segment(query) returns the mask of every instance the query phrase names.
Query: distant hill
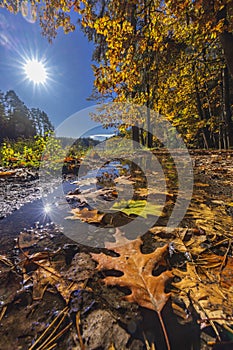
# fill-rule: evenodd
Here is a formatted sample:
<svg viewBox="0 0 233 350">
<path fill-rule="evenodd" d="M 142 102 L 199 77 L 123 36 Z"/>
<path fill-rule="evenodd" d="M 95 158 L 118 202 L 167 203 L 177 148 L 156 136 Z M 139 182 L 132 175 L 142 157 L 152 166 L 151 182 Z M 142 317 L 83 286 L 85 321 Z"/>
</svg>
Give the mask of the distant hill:
<svg viewBox="0 0 233 350">
<path fill-rule="evenodd" d="M 108 129 L 101 127 L 103 126 L 98 126 L 89 130 L 80 137 L 83 138 L 89 138 L 101 141 L 112 136 L 116 135 L 118 131 L 117 128 L 112 127 L 106 128 Z"/>
</svg>

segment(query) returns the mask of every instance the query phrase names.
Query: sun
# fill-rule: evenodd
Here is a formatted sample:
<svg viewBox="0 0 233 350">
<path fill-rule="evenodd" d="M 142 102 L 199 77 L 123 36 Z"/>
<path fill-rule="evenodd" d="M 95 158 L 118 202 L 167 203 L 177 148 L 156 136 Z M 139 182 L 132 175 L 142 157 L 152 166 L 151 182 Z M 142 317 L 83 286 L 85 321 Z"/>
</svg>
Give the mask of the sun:
<svg viewBox="0 0 233 350">
<path fill-rule="evenodd" d="M 46 84 L 48 76 L 46 68 L 44 63 L 43 62 L 36 59 L 28 59 L 24 65 L 24 71 L 26 75 L 27 78 L 36 85 L 38 85 L 42 84 L 42 85 Z"/>
</svg>

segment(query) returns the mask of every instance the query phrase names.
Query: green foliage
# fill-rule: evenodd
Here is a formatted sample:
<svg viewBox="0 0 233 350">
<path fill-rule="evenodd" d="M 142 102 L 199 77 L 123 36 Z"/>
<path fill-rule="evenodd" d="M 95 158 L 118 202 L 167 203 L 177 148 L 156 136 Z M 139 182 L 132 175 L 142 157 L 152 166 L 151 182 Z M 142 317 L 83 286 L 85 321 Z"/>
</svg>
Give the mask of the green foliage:
<svg viewBox="0 0 233 350">
<path fill-rule="evenodd" d="M 86 137 L 82 137 L 84 138 L 79 138 L 73 142 L 71 146 L 69 147 L 68 156 L 72 156 L 74 155 L 77 157 L 83 157 L 89 149 L 95 147 L 99 142 L 98 140 L 94 140 L 90 138 Z M 62 139 L 61 140 L 62 142 Z"/>
<path fill-rule="evenodd" d="M 32 138 L 26 139 L 20 139 L 16 141 L 9 140 L 5 140 L 0 147 L 0 165 L 6 167 L 14 168 L 19 167 L 26 167 L 39 168 L 43 160 L 43 166 L 53 171 L 64 168 L 72 172 L 78 166 L 80 158 L 84 156 L 89 148 L 97 144 L 99 142 L 87 138 L 76 140 L 70 147 L 70 140 L 64 140 L 64 138 L 56 138 L 50 130 L 45 136 L 36 135 Z"/>
<path fill-rule="evenodd" d="M 65 156 L 65 150 L 61 146 L 60 141 L 47 134 L 46 136 L 41 136 L 37 135 L 33 138 L 27 139 L 28 140 L 21 139 L 17 141 L 12 141 L 8 140 L 3 142 L 2 146 L 0 150 L 0 162 L 2 166 L 11 167 L 28 167 L 39 168 L 42 158 L 45 160 L 51 161 L 51 166 L 55 162 L 56 164 L 60 163 L 64 161 L 64 157 L 61 159 L 61 155 Z"/>
<path fill-rule="evenodd" d="M 50 40 L 55 37 L 59 27 L 63 28 L 66 33 L 75 30 L 74 17 L 70 15 L 71 11 L 77 12 L 81 28 L 88 38 L 94 42 L 94 49 L 93 56 L 95 63 L 93 67 L 95 79 L 94 84 L 95 96 L 110 99 L 117 102 L 131 102 L 138 105 L 144 105 L 166 117 L 176 127 L 188 146 L 206 148 L 233 148 L 232 92 L 233 86 L 233 32 L 233 0 L 211 1 L 194 1 L 176 0 L 160 1 L 138 0 L 131 2 L 115 0 L 98 1 L 88 0 L 71 2 L 69 7 L 66 1 L 61 0 L 53 1 L 45 0 L 45 6 L 40 14 L 42 31 Z M 153 135 L 153 116 L 148 116 L 139 122 L 138 116 L 134 115 L 135 119 L 120 117 L 121 121 L 130 125 L 137 123 L 142 131 L 141 122 Z M 149 132 L 138 140 L 150 148 L 155 145 Z M 5 7 L 11 11 L 15 11 L 10 0 L 5 2 Z M 107 122 L 111 123 L 113 119 L 111 113 Z"/>
</svg>

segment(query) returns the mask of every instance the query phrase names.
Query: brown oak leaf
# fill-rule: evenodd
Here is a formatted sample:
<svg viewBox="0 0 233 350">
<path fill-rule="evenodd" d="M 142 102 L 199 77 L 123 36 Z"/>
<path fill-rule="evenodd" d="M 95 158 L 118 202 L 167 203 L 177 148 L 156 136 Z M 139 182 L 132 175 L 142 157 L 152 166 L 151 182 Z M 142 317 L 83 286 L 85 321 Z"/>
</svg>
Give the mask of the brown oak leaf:
<svg viewBox="0 0 233 350">
<path fill-rule="evenodd" d="M 78 209 L 72 209 L 72 212 L 74 215 L 75 216 L 67 217 L 67 219 L 78 219 L 85 222 L 90 223 L 97 223 L 101 222 L 102 218 L 103 218 L 104 214 L 100 214 L 97 209 L 91 210 L 90 210 L 87 208 L 85 208 L 81 210 L 77 208 Z"/>
<path fill-rule="evenodd" d="M 148 254 L 143 254 L 140 249 L 142 244 L 141 237 L 131 241 L 122 236 L 118 228 L 115 235 L 116 241 L 115 243 L 107 243 L 106 248 L 111 249 L 120 255 L 117 257 L 113 257 L 103 253 L 97 254 L 91 253 L 93 259 L 98 262 L 97 270 L 117 270 L 123 272 L 123 275 L 119 277 L 111 276 L 105 277 L 104 281 L 106 285 L 117 285 L 130 288 L 131 294 L 124 298 L 130 302 L 135 302 L 141 306 L 155 311 L 160 313 L 170 296 L 170 293 L 165 293 L 165 285 L 173 276 L 172 272 L 167 270 L 161 273 L 157 276 L 152 275 L 154 268 L 166 265 L 165 258 L 168 249 L 167 245 L 157 249 L 153 252 Z"/>
<path fill-rule="evenodd" d="M 16 171 L 0 171 L 0 177 L 2 178 L 9 177 L 16 174 Z"/>
<path fill-rule="evenodd" d="M 218 281 L 219 277 L 219 266 L 217 269 L 217 264 L 209 264 L 205 267 L 191 263 L 187 263 L 186 271 L 182 271 L 178 269 L 173 270 L 174 274 L 180 278 L 180 282 L 173 282 L 173 284 L 179 291 L 179 299 L 185 304 L 187 309 L 192 305 L 195 309 L 202 319 L 207 319 L 211 320 L 216 319 L 219 324 L 232 324 L 232 308 L 233 292 L 232 288 L 225 288 L 226 284 L 223 284 Z"/>
<path fill-rule="evenodd" d="M 43 297 L 45 292 L 49 286 L 55 288 L 60 295 L 62 296 L 66 303 L 68 303 L 72 292 L 79 289 L 84 289 L 84 283 L 78 283 L 70 280 L 63 275 L 61 275 L 59 271 L 56 270 L 56 264 L 52 262 L 44 260 L 37 261 L 37 269 L 29 274 L 24 273 L 24 280 L 25 284 L 29 282 L 33 284 L 33 291 L 32 295 L 34 300 L 41 300 Z"/>
</svg>

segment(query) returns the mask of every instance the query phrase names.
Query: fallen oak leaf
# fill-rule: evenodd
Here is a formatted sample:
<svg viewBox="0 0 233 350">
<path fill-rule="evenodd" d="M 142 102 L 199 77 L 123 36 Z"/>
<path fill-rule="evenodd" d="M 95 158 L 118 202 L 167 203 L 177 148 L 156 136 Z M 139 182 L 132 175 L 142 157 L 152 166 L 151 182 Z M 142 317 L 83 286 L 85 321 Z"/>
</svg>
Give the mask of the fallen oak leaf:
<svg viewBox="0 0 233 350">
<path fill-rule="evenodd" d="M 33 290 L 32 294 L 33 300 L 41 300 L 46 290 L 49 285 L 55 285 L 59 280 L 59 275 L 57 275 L 55 270 L 49 266 L 46 266 L 46 268 L 38 267 L 38 269 L 34 271 L 32 275 L 31 274 L 31 279 L 33 283 Z"/>
<path fill-rule="evenodd" d="M 90 223 L 100 223 L 104 215 L 105 214 L 100 214 L 97 209 L 91 210 L 90 210 L 87 208 L 85 208 L 81 210 L 77 208 L 71 210 L 71 212 L 75 215 L 65 218 L 67 219 L 71 219 L 73 220 L 78 219 L 85 222 Z"/>
<path fill-rule="evenodd" d="M 157 312 L 164 334 L 168 350 L 170 347 L 169 342 L 164 323 L 162 319 L 161 312 L 170 297 L 170 293 L 165 293 L 165 285 L 173 277 L 173 273 L 167 270 L 156 276 L 153 275 L 154 268 L 162 265 L 166 265 L 165 259 L 168 249 L 168 245 L 158 248 L 154 252 L 147 254 L 142 254 L 140 249 L 143 242 L 140 237 L 132 241 L 131 241 L 121 235 L 120 230 L 116 228 L 116 232 L 115 236 L 116 242 L 112 243 L 106 243 L 105 245 L 107 249 L 111 249 L 120 256 L 114 257 L 102 253 L 98 254 L 92 253 L 91 255 L 94 260 L 98 262 L 97 270 L 116 270 L 120 271 L 124 274 L 118 277 L 110 276 L 104 278 L 104 283 L 107 285 L 117 285 L 130 288 L 131 294 L 124 297 L 128 302 L 135 302 L 139 305 Z"/>
<path fill-rule="evenodd" d="M 216 280 L 220 282 L 220 287 L 227 289 L 232 289 L 233 281 L 232 270 L 233 272 L 233 258 L 230 256 L 222 256 L 214 254 L 208 255 L 209 254 L 204 254 L 199 258 L 197 262 L 202 268 L 211 269 L 212 273 L 212 275 L 216 276 Z"/>
<path fill-rule="evenodd" d="M 152 273 L 155 266 L 165 265 L 165 256 L 168 250 L 168 246 L 166 244 L 164 247 L 158 248 L 153 252 L 148 254 L 142 254 L 140 250 L 142 243 L 141 237 L 131 241 L 124 237 L 123 236 L 122 241 L 117 241 L 114 243 L 106 243 L 106 249 L 112 249 L 121 256 L 117 257 L 113 257 L 102 253 L 98 254 L 92 253 L 91 255 L 94 260 L 98 262 L 97 270 L 118 270 L 124 273 L 123 276 L 117 277 L 109 276 L 104 279 L 105 284 L 110 285 L 118 285 L 128 287 L 131 289 L 131 294 L 125 297 L 125 299 L 131 302 L 135 302 L 142 306 L 158 312 L 161 312 L 163 308 L 170 296 L 170 293 L 165 293 L 164 291 L 166 282 L 172 278 L 173 276 L 172 272 L 167 270 L 154 277 Z"/>
<path fill-rule="evenodd" d="M 45 292 L 49 286 L 55 287 L 55 288 L 63 298 L 67 304 L 73 291 L 80 289 L 84 289 L 85 287 L 84 283 L 79 283 L 70 281 L 65 278 L 56 270 L 51 262 L 47 261 L 40 261 L 37 269 L 29 276 L 28 274 L 24 274 L 24 280 L 30 283 L 31 280 L 33 284 L 33 300 L 41 300 Z"/>
<path fill-rule="evenodd" d="M 224 320 L 232 315 L 232 305 L 233 293 L 232 289 L 228 289 L 221 286 L 215 279 L 216 277 L 208 270 L 194 265 L 190 263 L 187 263 L 186 271 L 182 271 L 178 269 L 173 270 L 174 274 L 181 279 L 179 282 L 173 282 L 173 284 L 179 291 L 179 297 L 184 303 L 188 309 L 191 301 L 193 306 L 202 319 L 209 318 L 207 319 L 219 318 L 219 323 L 222 324 L 228 323 Z M 229 318 L 229 324 L 232 323 Z"/>
<path fill-rule="evenodd" d="M 18 239 L 18 245 L 19 245 L 21 249 L 29 248 L 34 246 L 39 243 L 38 242 L 40 238 L 38 232 L 29 233 L 27 232 L 20 232 Z"/>
<path fill-rule="evenodd" d="M 21 276 L 16 272 L 14 263 L 5 256 L 4 255 L 0 255 L 0 298 L 1 302 L 0 313 L 1 315 L 1 312 L 6 305 L 11 303 L 15 298 L 15 296 L 20 288 L 21 284 Z"/>
<path fill-rule="evenodd" d="M 119 184 L 126 185 L 131 185 L 135 183 L 136 182 L 129 177 L 131 176 L 121 176 L 117 177 L 115 180 L 114 178 L 114 182 Z"/>
<path fill-rule="evenodd" d="M 164 227 L 155 226 L 155 227 L 150 228 L 149 232 L 152 233 L 157 242 L 159 241 L 164 243 L 170 240 L 170 247 L 172 246 L 173 253 L 176 252 L 183 253 L 187 259 L 192 259 L 192 255 L 198 255 L 205 251 L 206 249 L 205 243 L 207 239 L 204 231 L 193 228 L 176 228 L 176 229 Z"/>
<path fill-rule="evenodd" d="M 233 221 L 231 216 L 227 214 L 225 207 L 221 205 L 212 208 L 208 206 L 204 203 L 199 202 L 204 200 L 201 197 L 196 204 L 190 206 L 188 210 L 188 216 L 195 220 L 195 223 L 197 227 L 203 230 L 208 234 L 211 235 L 215 234 L 216 235 L 231 236 Z"/>
<path fill-rule="evenodd" d="M 18 172 L 16 171 L 0 171 L 0 177 L 3 178 L 12 176 L 16 174 Z"/>
<path fill-rule="evenodd" d="M 68 303 L 72 292 L 75 290 L 84 288 L 85 287 L 83 283 L 78 283 L 74 281 L 70 281 L 67 277 L 62 276 L 56 269 L 57 265 L 57 262 L 50 261 L 52 257 L 57 255 L 62 249 L 52 252 L 39 252 L 29 255 L 21 249 L 20 245 L 19 247 L 25 259 L 20 262 L 18 266 L 21 266 L 24 278 L 24 286 L 26 286 L 29 282 L 29 286 L 32 282 L 33 290 L 32 295 L 34 300 L 41 300 L 45 292 L 49 286 L 55 287 L 55 288 L 60 294 L 62 296 L 66 303 Z"/>
<path fill-rule="evenodd" d="M 75 184 L 81 186 L 90 186 L 92 184 L 96 184 L 97 182 L 97 180 L 94 176 L 93 178 L 81 179 L 77 181 L 73 181 L 72 184 Z"/>
<path fill-rule="evenodd" d="M 14 266 L 12 262 L 4 255 L 0 255 L 0 262 L 1 262 L 5 265 L 11 268 L 15 267 Z"/>
<path fill-rule="evenodd" d="M 34 253 L 30 255 L 28 252 L 22 250 L 19 244 L 18 244 L 20 251 L 21 249 L 22 257 L 24 257 L 18 264 L 22 269 L 23 273 L 31 270 L 35 268 L 32 267 L 36 267 L 40 266 L 41 261 L 48 260 L 53 257 L 57 255 L 61 250 L 60 248 L 53 252 L 45 251 Z"/>
</svg>

